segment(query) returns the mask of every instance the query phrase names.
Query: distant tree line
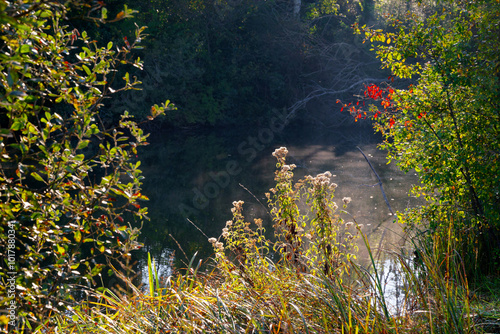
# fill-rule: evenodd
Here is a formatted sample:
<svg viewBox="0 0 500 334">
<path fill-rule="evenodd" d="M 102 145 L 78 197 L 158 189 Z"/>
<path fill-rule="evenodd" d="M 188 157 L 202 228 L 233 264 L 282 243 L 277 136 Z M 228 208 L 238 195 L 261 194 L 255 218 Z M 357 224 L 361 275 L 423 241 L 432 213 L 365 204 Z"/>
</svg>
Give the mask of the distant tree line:
<svg viewBox="0 0 500 334">
<path fill-rule="evenodd" d="M 149 36 L 143 43 L 144 49 L 138 53 L 145 63 L 144 70 L 131 71 L 142 83 L 142 91 L 127 92 L 110 102 L 102 113 L 104 117 L 112 120 L 125 110 L 142 117 L 148 114 L 147 106 L 152 102 L 168 98 L 178 107 L 163 118 L 163 122 L 176 126 L 211 125 L 231 125 L 245 122 L 257 124 L 268 118 L 274 110 L 286 108 L 295 115 L 296 111 L 307 107 L 306 102 L 315 97 L 329 95 L 333 106 L 336 91 L 344 91 L 354 83 L 359 83 L 355 88 L 359 89 L 363 77 L 369 75 L 367 68 L 358 64 L 374 57 L 361 51 L 360 43 L 356 44 L 351 25 L 356 22 L 365 23 L 373 18 L 373 1 L 346 1 L 321 0 L 317 1 L 207 0 L 158 0 L 148 1 L 110 0 L 105 2 L 107 15 L 114 18 L 124 5 L 138 11 L 132 20 L 125 20 L 112 25 L 98 25 L 87 20 L 72 22 L 77 26 L 104 40 L 124 41 L 133 35 L 135 24 L 148 27 L 145 32 Z M 372 62 L 370 68 L 379 67 Z M 322 90 L 328 94 L 317 95 Z"/>
</svg>

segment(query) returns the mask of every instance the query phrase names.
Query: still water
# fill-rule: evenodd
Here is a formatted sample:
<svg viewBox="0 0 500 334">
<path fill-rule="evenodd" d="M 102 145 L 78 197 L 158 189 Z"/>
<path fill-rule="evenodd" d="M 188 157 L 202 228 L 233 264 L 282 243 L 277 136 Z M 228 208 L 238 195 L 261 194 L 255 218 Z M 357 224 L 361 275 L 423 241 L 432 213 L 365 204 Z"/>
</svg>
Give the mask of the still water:
<svg viewBox="0 0 500 334">
<path fill-rule="evenodd" d="M 272 122 L 257 129 L 238 128 L 228 128 L 199 131 L 185 131 L 153 133 L 150 138 L 150 145 L 141 151 L 142 168 L 144 177 L 143 192 L 151 199 L 148 203 L 150 221 L 145 222 L 142 229 L 142 241 L 145 245 L 145 253 L 149 251 L 159 264 L 159 276 L 169 276 L 173 264 L 183 267 L 197 251 L 197 259 L 207 258 L 213 253 L 206 237 L 218 237 L 227 220 L 231 219 L 232 201 L 244 200 L 244 214 L 248 221 L 268 217 L 265 193 L 272 187 L 276 160 L 271 154 L 277 147 L 286 146 L 289 152 L 287 162 L 296 164 L 295 176 L 299 178 L 309 174 L 314 176 L 327 170 L 336 175 L 332 181 L 339 184 L 335 194 L 340 203 L 343 197 L 353 198 L 347 210 L 362 227 L 374 249 L 398 249 L 401 245 L 401 230 L 383 197 L 378 179 L 360 151 L 365 154 L 381 180 L 389 204 L 394 212 L 416 204 L 416 199 L 409 197 L 408 192 L 417 179 L 414 173 L 402 174 L 393 163 L 387 164 L 385 153 L 376 148 L 381 139 L 369 126 L 354 126 L 328 129 L 315 126 L 294 125 L 282 129 Z M 271 230 L 271 224 L 268 220 L 267 230 Z"/>
</svg>

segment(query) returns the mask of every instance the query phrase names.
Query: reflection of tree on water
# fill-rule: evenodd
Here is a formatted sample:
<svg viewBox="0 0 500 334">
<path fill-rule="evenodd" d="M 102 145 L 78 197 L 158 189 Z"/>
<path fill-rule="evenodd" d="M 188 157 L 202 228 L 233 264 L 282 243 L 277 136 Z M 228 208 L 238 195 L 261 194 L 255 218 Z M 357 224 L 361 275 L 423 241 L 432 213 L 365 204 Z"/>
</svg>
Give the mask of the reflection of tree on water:
<svg viewBox="0 0 500 334">
<path fill-rule="evenodd" d="M 405 305 L 404 301 L 405 297 L 404 293 L 405 291 L 405 283 L 402 279 L 404 276 L 400 264 L 394 259 L 386 259 L 377 263 L 377 270 L 381 279 L 382 290 L 390 312 L 399 315 L 403 314 Z"/>
</svg>

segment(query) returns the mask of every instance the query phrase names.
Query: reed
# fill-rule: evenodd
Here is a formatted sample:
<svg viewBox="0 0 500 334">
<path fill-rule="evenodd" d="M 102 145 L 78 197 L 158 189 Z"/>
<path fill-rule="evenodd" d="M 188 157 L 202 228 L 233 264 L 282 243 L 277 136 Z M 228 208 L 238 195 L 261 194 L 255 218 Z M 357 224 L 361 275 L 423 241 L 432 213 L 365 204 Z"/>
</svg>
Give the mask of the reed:
<svg viewBox="0 0 500 334">
<path fill-rule="evenodd" d="M 293 183 L 293 166 L 286 164 L 286 148 L 275 151 L 278 162 L 275 177 L 277 184 L 268 195 L 270 210 L 274 223 L 275 239 L 267 240 L 261 220 L 255 220 L 253 224 L 245 220 L 242 201 L 233 202 L 233 219 L 227 222 L 220 237 L 208 239 L 214 248 L 214 256 L 204 264 L 212 270 L 200 272 L 201 261 L 194 256 L 187 267 L 164 280 L 156 276 L 155 261 L 148 256 L 149 285 L 146 291 L 134 285 L 130 279 L 117 272 L 120 278 L 130 286 L 129 292 L 106 289 L 94 292 L 87 301 L 58 316 L 43 330 L 67 333 L 480 333 L 498 321 L 498 313 L 482 310 L 473 304 L 463 261 L 455 251 L 454 239 L 435 240 L 433 244 L 418 244 L 418 238 L 414 241 L 419 253 L 418 260 L 412 260 L 402 254 L 393 254 L 393 261 L 399 265 L 404 303 L 397 312 L 393 312 L 384 293 L 383 280 L 376 260 L 368 241 L 355 222 L 347 222 L 342 218 L 350 199 L 344 199 L 341 209 L 334 201 L 335 186 L 327 173 Z M 371 264 L 370 268 L 362 268 L 356 261 L 356 238 L 361 238 L 368 251 Z M 435 248 L 434 244 L 447 245 L 445 253 Z M 300 210 L 299 201 L 306 202 L 306 213 Z"/>
</svg>

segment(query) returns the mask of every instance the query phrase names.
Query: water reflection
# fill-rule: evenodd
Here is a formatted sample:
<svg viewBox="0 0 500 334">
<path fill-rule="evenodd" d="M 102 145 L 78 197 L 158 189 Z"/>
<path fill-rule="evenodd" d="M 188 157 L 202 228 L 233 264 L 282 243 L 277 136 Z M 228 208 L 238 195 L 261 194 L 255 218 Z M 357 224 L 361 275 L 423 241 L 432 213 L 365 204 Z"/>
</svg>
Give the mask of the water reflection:
<svg viewBox="0 0 500 334">
<path fill-rule="evenodd" d="M 403 174 L 392 164 L 387 165 L 385 154 L 376 148 L 381 139 L 369 128 L 356 127 L 323 131 L 315 127 L 292 126 L 281 132 L 250 129 L 221 129 L 199 132 L 156 133 L 150 139 L 150 145 L 141 151 L 143 173 L 145 177 L 143 189 L 150 199 L 148 204 L 150 221 L 144 223 L 141 241 L 145 242 L 145 252 L 149 251 L 157 259 L 170 258 L 171 252 L 175 250 L 175 265 L 181 267 L 190 260 L 194 253 L 198 251 L 198 258 L 207 258 L 213 253 L 206 237 L 218 237 L 227 220 L 231 219 L 231 203 L 236 200 L 245 200 L 244 211 L 248 220 L 263 217 L 269 231 L 270 226 L 264 194 L 272 186 L 276 161 L 271 155 L 275 148 L 285 145 L 289 151 L 289 162 L 297 165 L 296 176 L 315 175 L 327 170 L 336 175 L 334 182 L 338 184 L 336 196 L 340 200 L 346 196 L 353 198 L 347 210 L 363 228 L 374 248 L 397 249 L 400 245 L 401 228 L 396 224 L 384 200 L 376 177 L 356 146 L 365 153 L 382 181 L 387 198 L 395 211 L 414 205 L 415 201 L 407 195 L 410 188 L 417 180 L 414 174 Z M 198 227 L 202 232 L 190 223 L 188 219 Z M 160 265 L 170 264 L 160 261 Z"/>
</svg>

